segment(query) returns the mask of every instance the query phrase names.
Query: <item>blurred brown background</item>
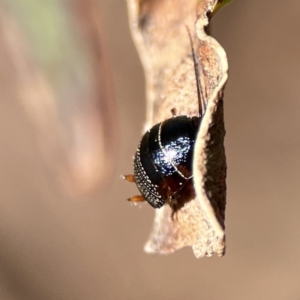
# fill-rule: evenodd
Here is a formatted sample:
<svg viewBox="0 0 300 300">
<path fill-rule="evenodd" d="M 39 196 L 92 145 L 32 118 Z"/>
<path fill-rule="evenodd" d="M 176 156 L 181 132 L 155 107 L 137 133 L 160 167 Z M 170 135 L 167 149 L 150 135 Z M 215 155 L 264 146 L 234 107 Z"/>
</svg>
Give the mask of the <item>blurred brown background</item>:
<svg viewBox="0 0 300 300">
<path fill-rule="evenodd" d="M 116 103 L 114 109 L 111 95 L 106 98 L 110 117 L 105 124 L 90 125 L 104 129 L 105 144 L 114 147 L 110 136 L 115 136 L 118 141 L 113 180 L 91 196 L 73 197 L 58 182 L 57 156 L 47 156 L 42 148 L 46 131 L 55 132 L 50 128 L 41 130 L 28 107 L 22 101 L 14 73 L 18 62 L 12 67 L 6 58 L 13 54 L 3 46 L 0 55 L 1 70 L 0 133 L 0 202 L 0 299 L 73 299 L 179 299 L 277 299 L 300 299 L 300 267 L 299 202 L 300 104 L 298 93 L 300 77 L 299 1 L 237 1 L 223 9 L 213 18 L 212 33 L 226 50 L 229 58 L 230 74 L 225 93 L 226 148 L 228 161 L 228 201 L 226 218 L 227 254 L 222 258 L 215 257 L 196 260 L 188 247 L 168 257 L 144 255 L 142 249 L 151 229 L 154 212 L 150 206 L 134 207 L 127 203 L 126 198 L 137 193 L 136 187 L 120 180 L 120 175 L 132 171 L 132 157 L 142 134 L 145 106 L 143 72 L 130 36 L 125 2 L 117 0 L 99 0 L 99 11 L 93 10 L 95 19 L 101 14 L 107 53 L 111 63 Z M 19 25 L 32 22 L 33 34 L 45 36 L 44 30 L 53 23 L 39 26 L 39 1 L 2 1 L 1 28 L 1 41 L 7 46 L 4 37 L 11 26 L 11 14 Z M 59 33 L 66 17 L 72 18 L 81 8 L 69 10 L 69 2 L 53 1 L 61 4 L 48 11 L 47 17 L 57 25 Z M 71 99 L 63 103 L 56 100 L 64 108 L 54 109 L 65 123 L 65 132 L 73 132 L 75 126 L 62 112 L 69 111 L 75 97 L 82 98 L 80 92 L 66 95 L 56 86 L 63 99 Z M 84 70 L 73 68 L 65 74 L 73 74 L 69 90 L 85 81 L 79 76 Z M 59 61 L 57 66 L 44 65 L 39 61 L 40 69 L 54 72 L 49 78 L 60 80 L 52 68 L 64 67 L 65 58 Z M 86 111 L 86 121 L 91 118 L 85 102 L 75 109 Z M 76 35 L 72 25 L 66 35 Z M 58 138 L 54 137 L 50 142 L 59 145 Z M 52 45 L 50 39 L 45 41 L 48 49 Z M 114 132 L 114 123 L 118 125 L 119 133 Z M 109 170 L 106 165 L 102 170 L 109 175 Z M 76 63 L 81 54 L 74 53 Z M 58 48 L 57 53 L 63 52 L 64 46 Z M 87 73 L 93 73 L 88 67 L 84 67 Z M 57 33 L 49 30 L 51 38 Z M 86 96 L 87 85 L 82 84 Z M 63 153 L 69 153 L 65 146 Z"/>
</svg>

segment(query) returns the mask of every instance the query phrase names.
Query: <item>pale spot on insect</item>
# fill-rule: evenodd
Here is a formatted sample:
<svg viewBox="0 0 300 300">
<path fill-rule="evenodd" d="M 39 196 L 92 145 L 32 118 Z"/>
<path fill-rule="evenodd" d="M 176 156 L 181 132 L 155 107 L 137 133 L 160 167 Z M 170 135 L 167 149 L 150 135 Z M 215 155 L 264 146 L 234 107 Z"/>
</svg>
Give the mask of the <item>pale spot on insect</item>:
<svg viewBox="0 0 300 300">
<path fill-rule="evenodd" d="M 164 153 L 165 155 L 164 159 L 169 162 L 172 162 L 176 156 L 177 155 L 177 151 L 174 149 L 168 149 L 167 151 L 166 149 Z"/>
</svg>

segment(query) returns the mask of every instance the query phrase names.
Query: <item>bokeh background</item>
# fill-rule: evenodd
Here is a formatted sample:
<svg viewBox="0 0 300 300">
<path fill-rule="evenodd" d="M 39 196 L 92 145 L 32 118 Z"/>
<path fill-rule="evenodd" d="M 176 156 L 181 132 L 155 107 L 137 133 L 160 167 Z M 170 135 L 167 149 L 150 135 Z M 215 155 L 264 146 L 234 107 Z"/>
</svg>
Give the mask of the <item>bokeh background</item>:
<svg viewBox="0 0 300 300">
<path fill-rule="evenodd" d="M 141 136 L 145 114 L 145 98 L 143 71 L 129 33 L 125 1 L 113 0 L 85 1 L 32 1 L 1 0 L 0 107 L 0 300 L 25 299 L 86 299 L 90 300 L 129 299 L 223 299 L 273 299 L 300 300 L 300 216 L 300 172 L 300 107 L 299 94 L 300 76 L 299 1 L 262 0 L 258 1 L 236 1 L 223 9 L 214 17 L 212 27 L 213 34 L 227 51 L 230 69 L 229 79 L 225 92 L 226 151 L 228 162 L 228 201 L 226 217 L 227 253 L 223 258 L 214 257 L 196 260 L 189 247 L 169 256 L 153 256 L 143 253 L 142 249 L 151 229 L 154 212 L 148 205 L 133 207 L 125 199 L 137 193 L 136 187 L 121 180 L 119 175 L 131 173 L 133 155 Z"/>
</svg>

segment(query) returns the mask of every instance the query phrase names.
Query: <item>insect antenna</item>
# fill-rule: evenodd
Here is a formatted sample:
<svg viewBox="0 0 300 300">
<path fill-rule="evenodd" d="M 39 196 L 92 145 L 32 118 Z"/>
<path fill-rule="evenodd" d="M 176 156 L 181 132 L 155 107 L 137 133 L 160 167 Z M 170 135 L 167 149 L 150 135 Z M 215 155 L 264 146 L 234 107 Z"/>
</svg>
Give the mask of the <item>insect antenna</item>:
<svg viewBox="0 0 300 300">
<path fill-rule="evenodd" d="M 186 26 L 186 27 L 189 37 L 191 47 L 195 73 L 197 90 L 198 101 L 199 117 L 201 117 L 204 115 L 206 108 L 206 104 L 205 104 L 203 92 L 201 86 L 198 62 L 197 62 L 194 48 L 193 43 L 192 37 L 189 29 L 187 25 Z"/>
</svg>

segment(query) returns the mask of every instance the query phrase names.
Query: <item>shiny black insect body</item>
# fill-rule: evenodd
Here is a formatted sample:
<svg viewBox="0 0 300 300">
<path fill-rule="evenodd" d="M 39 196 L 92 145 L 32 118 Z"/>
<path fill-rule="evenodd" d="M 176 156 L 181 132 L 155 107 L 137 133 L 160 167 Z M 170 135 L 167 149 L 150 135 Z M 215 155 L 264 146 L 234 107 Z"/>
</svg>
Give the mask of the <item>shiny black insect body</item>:
<svg viewBox="0 0 300 300">
<path fill-rule="evenodd" d="M 139 147 L 136 152 L 134 160 L 134 173 L 135 181 L 139 190 L 149 204 L 155 208 L 159 208 L 167 202 L 176 213 L 185 203 L 193 198 L 194 192 L 192 178 L 192 167 L 194 144 L 199 125 L 200 119 L 197 117 L 190 118 L 186 116 L 177 116 L 156 125 L 146 132 L 143 137 Z"/>
<path fill-rule="evenodd" d="M 153 126 L 150 130 L 145 133 L 135 154 L 134 161 L 134 175 L 127 175 L 123 177 L 127 180 L 136 183 L 141 195 L 129 198 L 128 200 L 134 202 L 147 201 L 153 208 L 161 208 L 166 202 L 172 209 L 172 216 L 189 201 L 195 197 L 192 167 L 195 139 L 200 126 L 202 117 L 205 110 L 205 105 L 200 87 L 198 65 L 196 60 L 191 37 L 188 30 L 191 46 L 195 70 L 198 96 L 199 116 L 175 116 L 173 111 L 173 117 Z"/>
</svg>

